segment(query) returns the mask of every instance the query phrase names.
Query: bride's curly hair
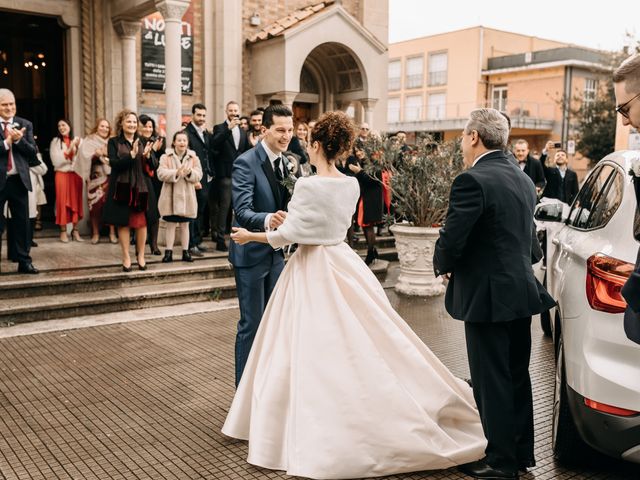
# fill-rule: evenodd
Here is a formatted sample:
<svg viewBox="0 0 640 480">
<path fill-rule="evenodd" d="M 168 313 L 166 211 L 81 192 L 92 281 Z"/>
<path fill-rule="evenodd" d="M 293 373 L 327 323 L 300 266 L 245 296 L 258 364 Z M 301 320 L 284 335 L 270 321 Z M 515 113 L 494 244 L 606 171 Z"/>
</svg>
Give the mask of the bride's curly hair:
<svg viewBox="0 0 640 480">
<path fill-rule="evenodd" d="M 356 129 L 354 123 L 344 112 L 338 111 L 327 112 L 321 116 L 311 131 L 310 138 L 311 143 L 316 141 L 319 142 L 329 162 L 334 161 L 350 151 L 356 135 Z"/>
</svg>

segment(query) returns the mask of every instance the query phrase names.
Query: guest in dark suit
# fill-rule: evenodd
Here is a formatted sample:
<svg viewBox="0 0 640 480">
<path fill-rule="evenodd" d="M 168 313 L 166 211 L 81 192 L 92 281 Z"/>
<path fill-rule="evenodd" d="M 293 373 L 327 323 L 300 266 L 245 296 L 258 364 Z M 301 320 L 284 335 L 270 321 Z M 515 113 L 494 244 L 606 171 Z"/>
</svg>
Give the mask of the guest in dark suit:
<svg viewBox="0 0 640 480">
<path fill-rule="evenodd" d="M 191 254 L 197 256 L 202 256 L 207 249 L 203 244 L 204 220 L 205 209 L 208 204 L 209 192 L 214 175 L 212 169 L 212 139 L 211 134 L 205 129 L 206 113 L 206 108 L 203 104 L 197 103 L 192 106 L 192 119 L 185 129 L 187 133 L 189 142 L 189 148 L 195 152 L 199 159 L 203 173 L 199 189 L 196 185 L 197 213 L 197 218 L 189 223 L 190 236 L 189 249 Z"/>
<path fill-rule="evenodd" d="M 518 479 L 518 471 L 535 465 L 534 452 L 533 407 L 529 368 L 531 341 L 531 316 L 549 308 L 555 303 L 535 280 L 531 262 L 533 240 L 535 233 L 533 218 L 536 196 L 534 185 L 504 154 L 508 133 L 507 120 L 495 109 L 480 109 L 472 111 L 463 133 L 462 146 L 465 164 L 470 168 L 455 179 L 451 189 L 449 210 L 436 247 L 433 260 L 435 273 L 449 278 L 445 300 L 446 309 L 453 318 L 464 321 L 469 363 L 474 394 L 488 443 L 484 460 L 461 466 L 461 471 L 476 478 Z"/>
<path fill-rule="evenodd" d="M 616 112 L 620 114 L 623 126 L 629 125 L 640 131 L 640 54 L 636 54 L 626 59 L 614 72 L 613 78 L 616 101 Z M 626 335 L 631 341 L 640 344 L 640 250 L 639 250 L 634 270 L 622 289 L 622 294 L 628 304 L 624 317 L 624 327 Z M 634 188 L 637 204 L 640 205 L 640 177 L 633 175 Z"/>
<path fill-rule="evenodd" d="M 530 155 L 528 143 L 525 139 L 520 139 L 515 142 L 514 149 L 514 155 L 521 169 L 530 177 L 534 184 L 536 189 L 536 194 L 540 194 L 544 188 L 546 182 L 541 162 L 532 156 Z"/>
<path fill-rule="evenodd" d="M 210 206 L 212 239 L 216 244 L 216 249 L 220 251 L 227 251 L 225 240 L 227 221 L 231 206 L 231 177 L 233 165 L 236 158 L 251 147 L 246 133 L 240 126 L 238 103 L 230 100 L 227 104 L 225 112 L 228 118 L 224 122 L 214 127 L 211 144 L 214 151 L 214 163 L 215 179 L 214 183 L 215 195 L 213 202 Z"/>
<path fill-rule="evenodd" d="M 548 141 L 544 150 L 540 158 L 546 180 L 546 185 L 543 194 L 544 197 L 558 199 L 567 204 L 571 204 L 579 191 L 577 173 L 568 167 L 567 156 L 567 152 L 562 149 L 556 149 L 554 142 Z"/>
<path fill-rule="evenodd" d="M 238 157 L 233 166 L 232 188 L 235 225 L 253 231 L 265 231 L 269 229 L 275 229 L 282 224 L 286 215 L 285 211 L 289 198 L 288 190 L 280 182 L 289 175 L 281 154 L 286 151 L 293 134 L 292 110 L 282 105 L 272 105 L 265 110 L 263 120 L 263 139 L 252 149 Z M 240 317 L 235 345 L 236 377 L 236 386 L 239 383 L 256 333 L 265 308 L 274 287 L 284 266 L 284 256 L 281 249 L 275 250 L 268 244 L 258 243 L 249 243 L 242 245 L 231 242 L 229 259 L 234 269 L 240 308 Z"/>
<path fill-rule="evenodd" d="M 0 133 L 1 137 L 0 146 L 0 240 L 5 228 L 4 206 L 7 201 L 12 217 L 13 227 L 11 239 L 13 252 L 18 263 L 18 273 L 36 274 L 40 272 L 33 266 L 29 253 L 30 249 L 28 192 L 32 191 L 32 187 L 29 170 L 30 166 L 38 166 L 37 151 L 33 136 L 33 126 L 30 121 L 16 116 L 16 106 L 14 94 L 9 89 L 0 89 Z"/>
</svg>

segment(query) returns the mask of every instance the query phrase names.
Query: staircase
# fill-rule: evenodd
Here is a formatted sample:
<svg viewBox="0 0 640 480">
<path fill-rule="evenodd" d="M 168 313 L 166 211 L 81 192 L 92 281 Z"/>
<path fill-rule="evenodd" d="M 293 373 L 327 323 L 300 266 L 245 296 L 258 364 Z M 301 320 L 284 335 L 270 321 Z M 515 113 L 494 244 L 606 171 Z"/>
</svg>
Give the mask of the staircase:
<svg viewBox="0 0 640 480">
<path fill-rule="evenodd" d="M 203 257 L 194 257 L 194 263 L 186 263 L 178 260 L 167 264 L 160 263 L 161 257 L 146 255 L 148 269 L 144 271 L 137 270 L 137 265 L 133 263 L 133 272 L 122 272 L 119 246 L 106 243 L 92 245 L 87 241 L 64 244 L 58 241 L 57 236 L 46 234 L 36 237 L 39 247 L 31 249 L 34 265 L 42 272 L 38 275 L 21 275 L 14 273 L 17 266 L 2 258 L 0 281 L 0 326 L 36 321 L 84 316 L 154 307 L 177 305 L 237 297 L 232 265 L 228 263 L 227 254 L 214 251 L 211 243 L 206 244 L 211 248 Z M 372 270 L 380 280 L 384 280 L 389 261 L 397 260 L 393 237 L 378 238 L 377 246 L 381 260 L 374 262 Z M 363 258 L 367 254 L 364 239 L 359 237 L 355 248 Z M 174 252 L 174 258 L 180 259 L 181 253 L 177 247 Z M 6 256 L 6 244 L 1 252 Z"/>
</svg>

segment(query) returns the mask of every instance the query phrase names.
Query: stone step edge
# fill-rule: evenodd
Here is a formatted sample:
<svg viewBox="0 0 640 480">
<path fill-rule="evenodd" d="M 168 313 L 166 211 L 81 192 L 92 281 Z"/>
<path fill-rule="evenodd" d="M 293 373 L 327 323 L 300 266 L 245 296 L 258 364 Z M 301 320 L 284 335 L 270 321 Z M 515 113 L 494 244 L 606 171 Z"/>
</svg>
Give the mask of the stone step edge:
<svg viewBox="0 0 640 480">
<path fill-rule="evenodd" d="M 213 279 L 198 281 L 181 282 L 177 284 L 162 284 L 151 290 L 149 285 L 119 288 L 108 291 L 102 298 L 87 298 L 86 292 L 72 293 L 66 296 L 56 295 L 50 295 L 34 297 L 39 302 L 32 302 L 28 305 L 23 304 L 25 299 L 6 299 L 0 302 L 0 320 L 3 316 L 14 315 L 22 315 L 30 312 L 43 310 L 55 310 L 76 307 L 84 307 L 110 304 L 120 302 L 128 302 L 173 296 L 178 296 L 219 291 L 235 290 L 235 281 L 233 277 L 218 279 Z"/>
</svg>

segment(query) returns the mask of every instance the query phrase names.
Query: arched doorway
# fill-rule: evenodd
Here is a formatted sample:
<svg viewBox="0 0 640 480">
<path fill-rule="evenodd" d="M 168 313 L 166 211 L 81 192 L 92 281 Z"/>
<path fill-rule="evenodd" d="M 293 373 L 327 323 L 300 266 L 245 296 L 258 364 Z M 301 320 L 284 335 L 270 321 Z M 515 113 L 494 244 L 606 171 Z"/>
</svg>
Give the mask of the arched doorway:
<svg viewBox="0 0 640 480">
<path fill-rule="evenodd" d="M 45 191 L 48 201 L 47 205 L 43 206 L 43 220 L 50 222 L 54 219 L 55 194 L 53 169 L 48 156 L 49 143 L 57 131 L 56 123 L 58 119 L 67 117 L 65 99 L 68 93 L 65 86 L 64 30 L 55 18 L 2 11 L 0 15 L 0 88 L 7 88 L 13 91 L 16 98 L 17 115 L 32 121 L 37 144 L 49 169 L 45 179 Z"/>
<path fill-rule="evenodd" d="M 365 96 L 366 84 L 366 77 L 361 63 L 355 54 L 344 45 L 336 42 L 328 42 L 315 47 L 306 58 L 300 72 L 300 91 L 293 103 L 294 121 L 308 121 L 319 116 L 323 111 L 339 109 L 345 111 L 352 109 L 358 121 L 361 116 L 361 107 L 356 100 Z"/>
</svg>

